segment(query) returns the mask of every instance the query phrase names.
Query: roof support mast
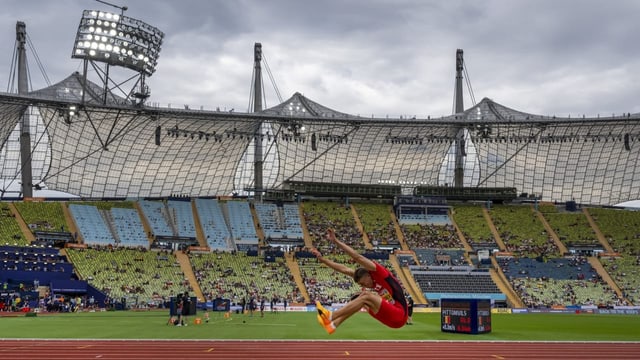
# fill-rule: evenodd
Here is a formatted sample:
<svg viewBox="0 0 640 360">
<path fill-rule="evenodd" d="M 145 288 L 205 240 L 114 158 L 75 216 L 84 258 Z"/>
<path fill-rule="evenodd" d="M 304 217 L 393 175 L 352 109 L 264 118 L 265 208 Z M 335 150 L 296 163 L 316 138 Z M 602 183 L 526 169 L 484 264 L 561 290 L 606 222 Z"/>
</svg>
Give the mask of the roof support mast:
<svg viewBox="0 0 640 360">
<path fill-rule="evenodd" d="M 25 108 L 21 121 L 20 139 L 21 171 L 22 190 L 23 198 L 29 198 L 33 197 L 33 186 L 31 156 L 30 121 L 28 108 Z M 24 94 L 28 93 L 28 80 L 25 42 L 26 44 L 26 23 L 19 21 L 16 25 L 17 55 L 18 55 L 18 94 Z"/>
<path fill-rule="evenodd" d="M 455 158 L 454 181 L 454 187 L 464 187 L 464 172 L 465 142 L 464 138 L 465 134 L 463 126 L 455 129 Z M 464 62 L 463 59 L 463 49 L 457 49 L 456 54 L 456 70 L 455 93 L 455 115 L 464 112 L 463 97 L 462 75 Z"/>
<path fill-rule="evenodd" d="M 254 187 L 255 189 L 254 196 L 259 202 L 262 198 L 263 184 L 263 151 L 262 138 L 260 133 L 261 129 L 261 125 L 256 129 L 257 133 L 254 137 L 255 146 L 254 149 Z M 253 112 L 256 113 L 262 111 L 262 81 L 261 68 L 262 52 L 261 43 L 254 43 L 254 82 L 253 86 L 254 96 L 253 95 L 254 103 Z"/>
</svg>

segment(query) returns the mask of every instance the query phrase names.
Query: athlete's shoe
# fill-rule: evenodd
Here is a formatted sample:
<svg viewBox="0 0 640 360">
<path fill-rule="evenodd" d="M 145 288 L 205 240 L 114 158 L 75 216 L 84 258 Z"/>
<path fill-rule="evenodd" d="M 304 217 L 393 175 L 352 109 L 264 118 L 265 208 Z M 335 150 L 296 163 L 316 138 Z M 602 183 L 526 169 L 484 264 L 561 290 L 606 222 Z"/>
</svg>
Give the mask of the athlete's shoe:
<svg viewBox="0 0 640 360">
<path fill-rule="evenodd" d="M 327 323 L 325 323 L 324 319 L 319 313 L 317 316 L 317 319 L 319 323 L 327 332 L 327 333 L 331 335 L 334 331 L 335 333 L 335 328 L 333 324 L 331 322 Z"/>
<path fill-rule="evenodd" d="M 320 317 L 323 321 L 323 325 L 327 325 L 331 323 L 331 312 L 323 307 L 321 303 L 318 301 L 316 301 L 316 306 L 318 313 L 319 319 Z"/>
</svg>

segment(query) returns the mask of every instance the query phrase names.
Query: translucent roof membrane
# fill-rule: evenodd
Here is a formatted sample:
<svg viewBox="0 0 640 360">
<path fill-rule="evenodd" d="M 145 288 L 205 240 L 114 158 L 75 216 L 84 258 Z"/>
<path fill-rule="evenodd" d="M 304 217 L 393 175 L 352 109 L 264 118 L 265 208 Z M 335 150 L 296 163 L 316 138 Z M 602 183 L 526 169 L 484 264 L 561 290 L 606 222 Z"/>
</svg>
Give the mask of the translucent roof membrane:
<svg viewBox="0 0 640 360">
<path fill-rule="evenodd" d="M 265 187 L 280 188 L 285 181 L 295 181 L 358 184 L 400 184 L 408 188 L 420 185 L 452 185 L 455 158 L 454 139 L 461 130 L 465 137 L 464 154 L 465 186 L 494 187 L 515 187 L 520 192 L 541 196 L 546 201 L 575 201 L 582 203 L 607 205 L 640 198 L 640 116 L 636 114 L 604 118 L 556 118 L 518 112 L 486 99 L 463 113 L 436 119 L 408 119 L 366 118 L 338 112 L 314 102 L 297 93 L 281 104 L 257 114 L 137 107 L 117 102 L 104 106 L 87 101 L 73 117 L 68 116 L 69 104 L 78 104 L 77 91 L 52 88 L 33 93 L 29 98 L 0 93 L 0 133 L 4 152 L 10 150 L 8 139 L 28 105 L 36 107 L 47 135 L 49 153 L 42 180 L 51 189 L 91 198 L 120 197 L 160 197 L 176 194 L 196 196 L 226 195 L 253 185 L 252 161 L 256 142 L 262 144 Z M 2 157 L 0 165 L 9 168 L 10 164 Z M 12 171 L 3 171 L 3 176 L 8 177 Z"/>
</svg>

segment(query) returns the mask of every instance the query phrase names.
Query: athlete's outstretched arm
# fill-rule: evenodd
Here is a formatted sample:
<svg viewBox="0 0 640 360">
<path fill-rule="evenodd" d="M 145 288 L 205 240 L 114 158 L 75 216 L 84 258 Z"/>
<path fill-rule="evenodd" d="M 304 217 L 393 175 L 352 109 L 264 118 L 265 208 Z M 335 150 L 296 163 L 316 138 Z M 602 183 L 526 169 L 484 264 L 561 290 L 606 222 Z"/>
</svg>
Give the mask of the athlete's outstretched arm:
<svg viewBox="0 0 640 360">
<path fill-rule="evenodd" d="M 376 267 L 374 263 L 369 259 L 360 254 L 352 248 L 343 242 L 337 239 L 335 233 L 334 229 L 328 229 L 327 234 L 327 238 L 345 252 L 364 268 L 369 271 L 375 271 Z"/>
<path fill-rule="evenodd" d="M 350 277 L 353 277 L 355 271 L 351 268 L 345 265 L 337 263 L 333 261 L 322 256 L 322 254 L 316 249 L 314 248 L 310 250 L 316 257 L 319 261 L 333 269 Z"/>
</svg>

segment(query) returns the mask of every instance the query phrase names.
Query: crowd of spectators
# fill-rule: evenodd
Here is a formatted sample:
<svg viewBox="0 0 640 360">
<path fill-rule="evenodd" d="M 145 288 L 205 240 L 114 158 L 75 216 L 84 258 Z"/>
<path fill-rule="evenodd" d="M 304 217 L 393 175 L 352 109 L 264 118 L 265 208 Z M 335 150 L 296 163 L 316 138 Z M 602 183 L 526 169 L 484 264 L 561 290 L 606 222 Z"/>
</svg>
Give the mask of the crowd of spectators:
<svg viewBox="0 0 640 360">
<path fill-rule="evenodd" d="M 400 225 L 406 242 L 410 249 L 438 248 L 442 248 L 446 249 L 451 248 L 462 248 L 463 245 L 458 236 L 453 225 L 416 224 L 418 225 Z"/>
<path fill-rule="evenodd" d="M 144 247 L 133 248 L 117 247 L 110 245 L 93 245 L 86 248 L 68 248 L 67 252 L 76 267 L 78 274 L 97 288 L 113 298 L 131 297 L 133 301 L 143 303 L 152 302 L 154 294 L 166 297 L 175 292 L 193 289 L 182 270 L 175 256 L 171 251 L 165 250 L 150 251 Z"/>
<path fill-rule="evenodd" d="M 542 256 L 557 257 L 561 256 L 560 252 L 552 237 L 548 234 L 540 220 L 530 207 L 510 205 L 512 206 L 494 206 L 490 211 L 492 220 L 505 246 L 507 251 L 511 252 L 518 256 L 527 257 L 535 257 Z"/>
<path fill-rule="evenodd" d="M 627 255 L 622 257 L 609 257 L 600 259 L 601 263 L 613 279 L 618 285 L 622 292 L 622 297 L 635 304 L 640 304 L 640 256 L 633 256 Z"/>
<path fill-rule="evenodd" d="M 297 287 L 293 278 L 287 267 L 283 266 L 284 259 L 280 257 L 275 258 L 274 261 L 265 261 L 263 257 L 257 256 L 250 256 L 240 252 L 214 252 L 203 254 L 199 253 L 191 254 L 190 258 L 193 272 L 206 300 L 210 301 L 216 298 L 223 298 L 231 300 L 232 304 L 238 304 L 244 299 L 253 298 L 278 299 L 284 301 L 285 299 L 289 302 L 304 302 L 302 295 Z"/>
<path fill-rule="evenodd" d="M 575 256 L 571 258 L 541 259 L 528 259 L 507 258 L 499 259 L 499 263 L 503 272 L 507 277 L 511 285 L 526 306 L 535 308 L 561 306 L 574 306 L 587 305 L 603 307 L 628 304 L 623 298 L 618 297 L 616 293 L 591 266 L 586 258 L 582 256 Z"/>
<path fill-rule="evenodd" d="M 304 218 L 314 247 L 322 250 L 334 248 L 334 245 L 330 244 L 326 238 L 326 232 L 328 228 L 333 228 L 342 241 L 351 247 L 359 251 L 364 250 L 363 236 L 355 223 L 350 206 L 338 203 L 320 202 L 308 202 L 304 204 Z"/>
<path fill-rule="evenodd" d="M 504 232 L 500 234 L 505 246 L 505 251 L 524 256 L 528 256 L 532 257 L 543 256 L 557 257 L 559 253 L 558 249 L 553 239 L 549 237 L 543 242 L 529 238 L 521 238 L 516 241 L 511 232 Z"/>
</svg>

